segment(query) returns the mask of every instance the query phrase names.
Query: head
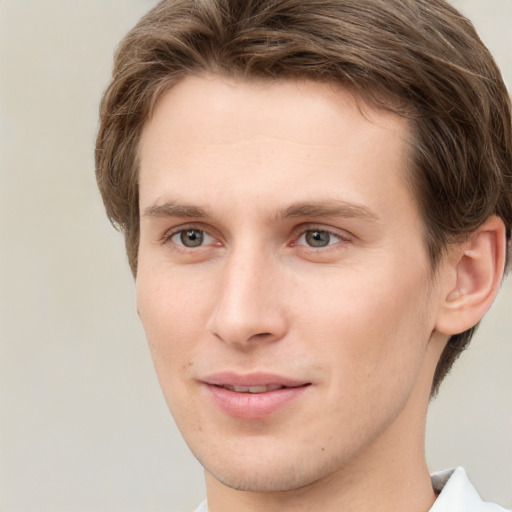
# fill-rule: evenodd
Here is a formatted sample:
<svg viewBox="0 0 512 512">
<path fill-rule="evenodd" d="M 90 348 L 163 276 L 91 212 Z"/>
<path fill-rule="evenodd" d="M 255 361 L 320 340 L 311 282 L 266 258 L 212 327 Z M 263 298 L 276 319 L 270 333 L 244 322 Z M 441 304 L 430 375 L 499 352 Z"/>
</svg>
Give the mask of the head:
<svg viewBox="0 0 512 512">
<path fill-rule="evenodd" d="M 101 104 L 101 121 L 96 150 L 97 177 L 108 215 L 113 223 L 123 231 L 131 270 L 136 276 L 140 226 L 138 193 L 139 143 L 143 129 L 162 95 L 186 77 L 212 74 L 234 79 L 272 81 L 290 79 L 302 79 L 341 86 L 353 92 L 357 98 L 375 108 L 392 112 L 409 121 L 411 151 L 406 178 L 421 212 L 423 237 L 433 272 L 448 247 L 466 238 L 494 214 L 504 220 L 509 240 L 512 221 L 512 141 L 509 98 L 496 65 L 469 22 L 447 3 L 439 0 L 337 1 L 310 2 L 287 0 L 281 2 L 212 0 L 176 0 L 161 2 L 134 27 L 118 48 L 112 79 Z M 469 342 L 475 327 L 452 336 L 439 362 L 432 388 L 433 394 L 457 357 Z"/>
<path fill-rule="evenodd" d="M 468 342 L 480 317 L 446 342 L 428 345 L 425 334 L 433 321 L 429 312 L 445 263 L 483 226 L 499 224 L 509 242 L 512 223 L 512 140 L 509 98 L 494 61 L 467 19 L 440 0 L 282 1 L 177 0 L 160 2 L 126 37 L 117 51 L 113 76 L 102 103 L 96 155 L 98 181 L 110 219 L 124 232 L 130 265 L 138 283 L 142 316 L 164 391 L 181 387 L 166 371 L 166 343 L 186 344 L 196 337 L 204 344 L 194 353 L 181 351 L 171 367 L 191 380 L 228 378 L 208 373 L 236 360 L 239 368 L 253 369 L 255 349 L 233 342 L 245 334 L 234 316 L 248 314 L 251 290 L 267 294 L 265 303 L 246 322 L 262 323 L 253 334 L 265 346 L 281 347 L 257 361 L 271 367 L 278 357 L 286 361 L 290 325 L 286 322 L 300 311 L 295 339 L 320 337 L 326 341 L 319 354 L 309 360 L 304 346 L 292 353 L 297 356 L 296 374 L 307 374 L 309 389 L 320 389 L 339 378 L 321 370 L 341 331 L 356 344 L 347 343 L 338 361 L 341 375 L 353 374 L 366 398 L 377 395 L 380 371 L 395 375 L 388 387 L 390 401 L 366 438 L 377 437 L 410 398 L 399 391 L 407 387 L 414 394 L 416 375 L 422 372 L 421 351 L 435 350 L 435 368 L 425 376 L 433 393 Z M 305 220 L 338 218 L 327 200 L 327 212 L 300 204 L 302 191 L 308 189 L 320 200 L 337 187 L 337 175 L 328 171 L 343 161 L 342 189 L 351 200 L 360 196 L 382 206 L 381 211 L 343 205 L 342 216 L 352 219 L 360 246 L 388 247 L 379 261 L 374 254 L 363 272 L 360 256 L 348 256 L 352 275 L 323 253 L 322 269 L 333 269 L 334 274 L 315 273 L 314 279 L 301 279 L 302 263 L 277 272 L 274 260 L 248 249 L 252 242 L 244 233 L 257 231 L 267 243 L 291 229 L 286 248 L 311 263 L 303 237 L 321 237 L 311 243 L 334 243 L 336 252 L 346 242 L 343 229 L 330 233 L 315 226 L 299 234 L 290 228 L 289 219 Z M 172 264 L 154 258 L 144 222 L 185 218 L 188 226 L 180 231 L 164 230 L 159 243 L 182 247 L 186 236 L 191 247 L 174 253 Z M 327 154 L 316 152 L 311 165 L 322 179 L 313 179 L 298 161 L 296 176 L 288 167 L 301 151 L 289 151 L 298 141 L 309 140 L 311 145 L 335 147 L 335 136 L 354 145 L 352 153 L 343 145 Z M 357 389 L 339 413 L 353 440 L 362 432 L 365 418 L 378 415 L 367 401 L 356 423 L 342 415 L 362 405 Z M 187 419 L 173 396 L 166 396 L 178 422 L 199 439 L 208 418 Z M 389 174 L 364 174 L 376 161 L 355 170 L 344 162 L 362 161 L 375 148 Z M 402 238 L 373 239 L 377 223 L 389 214 Z M 156 323 L 148 318 L 145 305 L 153 297 L 161 306 Z M 338 464 L 325 433 L 324 467 Z M 401 357 L 389 356 L 393 338 L 412 341 L 400 346 Z M 276 444 L 261 444 L 261 451 L 284 452 L 277 433 Z M 256 133 L 270 142 L 261 145 L 257 136 L 247 150 L 244 135 Z M 266 231 L 269 218 L 283 217 L 278 231 Z M 198 450 L 206 465 L 217 449 L 210 446 L 204 453 Z M 230 340 L 219 352 L 210 352 L 213 341 Z M 347 322 L 331 325 L 337 314 L 351 312 Z M 243 271 L 253 265 L 268 282 Z M 406 372 L 393 372 L 401 360 L 409 361 Z M 171 202 L 176 197 L 189 190 L 186 204 Z M 167 330 L 176 338 L 152 343 Z M 283 292 L 287 296 L 287 314 L 280 315 Z M 284 487 L 304 484 L 296 474 Z M 205 246 L 188 261 L 194 243 Z M 318 302 L 316 290 L 324 288 L 330 291 Z M 220 266 L 225 254 L 230 254 L 229 269 Z M 196 291 L 181 293 L 188 282 Z M 261 431 L 250 431 L 255 444 Z M 272 144 L 282 136 L 289 144 Z M 237 250 L 226 251 L 235 238 Z M 161 264 L 167 275 L 154 273 Z M 389 340 L 376 350 L 376 340 Z M 218 145 L 229 150 L 210 153 Z M 201 333 L 203 319 L 209 340 Z M 175 306 L 177 292 L 183 307 Z M 165 325 L 167 315 L 177 322 Z M 195 391 L 185 401 L 194 403 Z M 304 150 L 302 162 L 311 156 Z"/>
</svg>

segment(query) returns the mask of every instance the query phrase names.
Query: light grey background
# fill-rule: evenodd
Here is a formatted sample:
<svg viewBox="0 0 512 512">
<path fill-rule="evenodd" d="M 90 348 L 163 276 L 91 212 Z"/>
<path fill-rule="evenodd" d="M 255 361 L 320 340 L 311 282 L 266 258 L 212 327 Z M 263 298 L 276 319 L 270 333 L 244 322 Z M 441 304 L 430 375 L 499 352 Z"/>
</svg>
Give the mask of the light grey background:
<svg viewBox="0 0 512 512">
<path fill-rule="evenodd" d="M 126 262 L 121 237 L 107 224 L 95 183 L 92 151 L 97 124 L 97 104 L 108 79 L 113 49 L 126 30 L 156 2 L 149 0 L 0 0 L 0 483 L 0 511 L 23 512 L 191 511 L 204 495 L 201 470 L 181 440 L 161 396 L 135 309 L 133 284 Z M 471 347 L 442 388 L 440 397 L 433 403 L 428 427 L 427 450 L 431 470 L 464 465 L 483 496 L 512 507 L 512 343 L 512 283 L 509 279 Z M 459 0 L 455 3 L 471 17 L 499 62 L 510 88 L 512 81 L 512 0 Z"/>
</svg>

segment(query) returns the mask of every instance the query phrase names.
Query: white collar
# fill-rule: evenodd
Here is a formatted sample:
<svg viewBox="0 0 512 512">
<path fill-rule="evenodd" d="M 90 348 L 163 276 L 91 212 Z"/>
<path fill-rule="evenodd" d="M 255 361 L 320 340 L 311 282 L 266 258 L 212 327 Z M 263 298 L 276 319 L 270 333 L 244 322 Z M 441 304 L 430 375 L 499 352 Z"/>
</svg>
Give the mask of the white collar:
<svg viewBox="0 0 512 512">
<path fill-rule="evenodd" d="M 435 491 L 440 493 L 430 512 L 507 512 L 507 510 L 500 506 L 495 504 L 483 501 L 480 497 L 468 478 L 465 471 L 462 467 L 458 467 L 454 470 L 450 470 L 444 471 L 431 475 L 432 483 Z"/>
</svg>

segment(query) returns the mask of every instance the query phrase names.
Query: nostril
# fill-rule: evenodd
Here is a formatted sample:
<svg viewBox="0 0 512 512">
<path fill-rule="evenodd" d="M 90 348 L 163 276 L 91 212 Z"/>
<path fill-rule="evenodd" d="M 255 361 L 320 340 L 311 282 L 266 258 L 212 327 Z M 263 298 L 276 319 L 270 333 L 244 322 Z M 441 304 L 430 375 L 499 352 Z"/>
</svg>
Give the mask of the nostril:
<svg viewBox="0 0 512 512">
<path fill-rule="evenodd" d="M 263 333 L 258 333 L 252 336 L 252 338 L 257 338 L 259 339 L 268 337 L 273 335 L 269 332 L 265 332 Z"/>
</svg>

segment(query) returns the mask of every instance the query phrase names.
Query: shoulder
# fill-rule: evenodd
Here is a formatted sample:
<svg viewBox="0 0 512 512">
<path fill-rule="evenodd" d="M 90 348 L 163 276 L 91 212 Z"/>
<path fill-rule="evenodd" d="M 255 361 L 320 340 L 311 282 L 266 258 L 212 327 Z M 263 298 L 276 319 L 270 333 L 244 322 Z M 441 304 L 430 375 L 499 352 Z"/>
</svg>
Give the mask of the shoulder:
<svg viewBox="0 0 512 512">
<path fill-rule="evenodd" d="M 439 495 L 430 512 L 510 512 L 509 510 L 493 503 L 483 501 L 469 480 L 463 467 L 459 467 L 454 470 L 444 471 L 431 475 L 433 488 Z"/>
</svg>

